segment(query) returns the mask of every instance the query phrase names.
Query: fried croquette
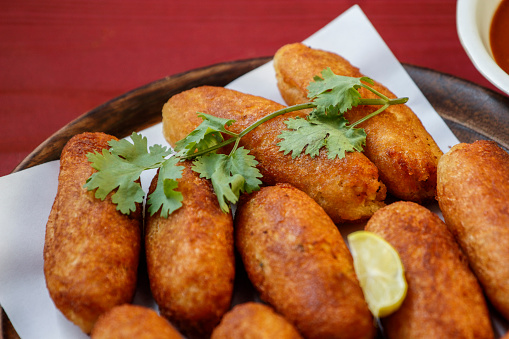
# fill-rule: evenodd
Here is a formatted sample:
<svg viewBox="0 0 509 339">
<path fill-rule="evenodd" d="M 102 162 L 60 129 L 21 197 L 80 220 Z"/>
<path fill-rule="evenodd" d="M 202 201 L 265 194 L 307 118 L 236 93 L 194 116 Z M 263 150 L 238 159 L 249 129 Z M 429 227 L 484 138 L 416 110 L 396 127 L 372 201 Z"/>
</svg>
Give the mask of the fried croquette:
<svg viewBox="0 0 509 339">
<path fill-rule="evenodd" d="M 159 315 L 153 310 L 149 308 L 141 306 L 128 304 L 124 304 L 113 308 L 99 317 L 92 331 L 91 335 L 91 339 L 183 339 L 179 332 L 164 318 Z"/>
<path fill-rule="evenodd" d="M 412 110 L 407 105 L 394 105 L 389 107 L 383 112 L 357 126 L 365 129 L 367 135 L 364 153 L 378 168 L 382 182 L 387 186 L 387 192 L 400 199 L 418 202 L 426 202 L 434 199 L 436 191 L 436 166 L 442 152 Z M 315 76 L 321 76 L 321 71 L 328 67 L 337 75 L 356 77 L 363 77 L 359 70 L 342 57 L 334 53 L 310 48 L 301 43 L 295 43 L 281 47 L 274 56 L 274 64 L 280 93 L 288 105 L 309 102 L 307 87 Z M 345 116 L 350 123 L 354 123 L 363 117 L 377 110 L 380 106 L 360 105 L 346 112 Z M 395 98 L 395 95 L 379 83 L 375 82 L 373 88 L 390 98 Z M 361 87 L 360 92 L 363 98 L 378 98 L 376 95 Z"/>
<path fill-rule="evenodd" d="M 258 291 L 261 298 L 292 323 L 305 338 L 373 338 L 375 332 L 372 317 L 365 300 L 353 267 L 353 260 L 343 239 L 336 226 L 319 205 L 306 194 L 288 184 L 281 184 L 274 186 L 267 186 L 256 192 L 242 198 L 237 209 L 235 220 L 235 237 L 236 245 L 250 279 Z"/>
<path fill-rule="evenodd" d="M 286 127 L 284 121 L 289 118 L 304 117 L 305 112 L 292 112 L 275 118 L 264 123 L 243 137 L 240 142 L 258 161 L 258 168 L 263 176 L 262 181 L 269 186 L 278 183 L 289 183 L 310 195 L 327 213 L 336 223 L 366 219 L 383 206 L 386 193 L 385 185 L 379 181 L 377 167 L 360 152 L 347 152 L 345 158 L 329 159 L 323 149 L 315 159 L 308 155 L 302 155 L 294 159 L 290 154 L 284 155 L 277 144 L 282 140 L 277 137 Z M 197 112 L 237 121 L 226 129 L 238 133 L 257 120 L 284 107 L 267 99 L 219 87 L 202 86 L 183 92 L 172 97 L 163 107 L 163 131 L 168 142 L 173 146 L 201 123 L 202 119 L 198 117 Z"/>
<path fill-rule="evenodd" d="M 178 163 L 185 166 L 182 176 L 178 181 L 178 190 L 183 196 L 182 207 L 174 212 L 166 218 L 162 217 L 157 213 L 151 216 L 146 213 L 146 232 L 145 237 L 147 268 L 152 294 L 159 307 L 161 314 L 171 321 L 182 333 L 189 337 L 197 337 L 208 336 L 219 322 L 224 313 L 229 309 L 233 291 L 233 283 L 235 271 L 233 236 L 233 222 L 231 213 L 225 213 L 221 210 L 216 196 L 209 181 L 200 177 L 197 173 L 191 170 L 191 162 Z M 154 191 L 157 181 L 157 174 L 153 180 L 149 192 Z"/>
<path fill-rule="evenodd" d="M 382 237 L 397 250 L 403 264 L 408 285 L 407 295 L 401 307 L 395 312 L 382 320 L 386 334 L 390 339 L 423 338 L 490 338 L 494 336 L 486 303 L 482 290 L 452 234 L 444 223 L 438 216 L 422 206 L 412 202 L 396 202 L 381 209 L 368 221 L 366 229 Z"/>
<path fill-rule="evenodd" d="M 109 148 L 108 141 L 118 139 L 103 133 L 84 133 L 74 136 L 65 146 L 61 155 L 57 194 L 50 213 L 46 228 L 44 251 L 44 272 L 48 291 L 57 308 L 71 321 L 80 327 L 82 331 L 88 334 L 99 316 L 117 305 L 131 302 L 135 292 L 141 237 L 141 205 L 133 214 L 125 215 L 116 210 L 116 206 L 111 200 L 111 194 L 102 201 L 94 197 L 94 193 L 83 187 L 87 179 L 96 171 L 91 167 L 87 157 L 87 153 Z"/>
<path fill-rule="evenodd" d="M 488 298 L 507 320 L 509 317 L 509 155 L 493 141 L 477 141 L 470 144 L 463 143 L 456 145 L 441 158 L 438 167 L 438 177 L 437 198 L 446 223 L 456 238 L 467 257 Z"/>
<path fill-rule="evenodd" d="M 302 337 L 290 322 L 283 317 L 275 312 L 270 306 L 259 303 L 251 302 L 237 305 L 224 316 L 220 324 L 214 330 L 210 339 L 302 339 Z"/>
</svg>

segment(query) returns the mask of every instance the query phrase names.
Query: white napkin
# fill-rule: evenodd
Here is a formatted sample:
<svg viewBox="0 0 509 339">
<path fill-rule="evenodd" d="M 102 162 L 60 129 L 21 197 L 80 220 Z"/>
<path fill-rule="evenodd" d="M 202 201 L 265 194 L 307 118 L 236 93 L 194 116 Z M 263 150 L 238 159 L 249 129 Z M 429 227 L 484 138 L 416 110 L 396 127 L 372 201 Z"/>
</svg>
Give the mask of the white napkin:
<svg viewBox="0 0 509 339">
<path fill-rule="evenodd" d="M 0 178 L 0 304 L 5 310 L 19 335 L 24 339 L 87 338 L 80 329 L 69 321 L 55 308 L 46 288 L 43 273 L 43 252 L 45 225 L 56 193 L 59 165 L 57 160 Z M 362 73 L 382 83 L 398 96 L 410 98 L 408 104 L 418 116 L 444 152 L 453 145 L 459 142 L 444 122 L 434 110 L 387 46 L 358 6 L 353 6 L 322 29 L 304 41 L 307 45 L 335 52 L 343 56 L 360 69 Z M 271 62 L 230 83 L 227 87 L 244 92 L 262 96 L 283 103 L 276 86 L 275 74 Z M 166 144 L 161 132 L 161 123 L 141 132 L 148 140 L 149 144 Z M 146 290 L 140 290 L 135 299 L 135 303 L 156 307 Z M 146 189 L 153 173 L 142 175 L 142 185 Z"/>
</svg>

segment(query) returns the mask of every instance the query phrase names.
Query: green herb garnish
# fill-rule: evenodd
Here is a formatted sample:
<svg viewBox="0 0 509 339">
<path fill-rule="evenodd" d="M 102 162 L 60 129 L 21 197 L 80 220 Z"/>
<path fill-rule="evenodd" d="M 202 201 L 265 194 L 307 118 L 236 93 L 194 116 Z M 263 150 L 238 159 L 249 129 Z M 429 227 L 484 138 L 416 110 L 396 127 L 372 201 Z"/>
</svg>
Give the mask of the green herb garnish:
<svg viewBox="0 0 509 339">
<path fill-rule="evenodd" d="M 355 78 L 336 75 L 328 68 L 322 71 L 322 77 L 316 76 L 308 88 L 310 102 L 287 107 L 267 115 L 246 128 L 238 134 L 227 129 L 235 120 L 218 118 L 204 113 L 198 113 L 203 120 L 201 124 L 183 139 L 176 143 L 175 152 L 161 145 L 154 145 L 147 150 L 147 139 L 136 133 L 131 134 L 132 143 L 126 140 L 108 142 L 111 149 L 87 154 L 92 167 L 98 170 L 87 181 L 84 186 L 89 190 L 96 190 L 95 198 L 103 199 L 116 189 L 111 199 L 122 213 L 127 214 L 136 209 L 136 203 L 142 203 L 145 195 L 138 180 L 144 170 L 160 168 L 156 190 L 147 199 L 148 212 L 152 215 L 160 211 L 161 217 L 166 217 L 182 205 L 183 195 L 177 190 L 178 186 L 176 179 L 181 177 L 183 167 L 178 165 L 181 160 L 192 159 L 193 163 L 192 170 L 211 181 L 221 208 L 225 212 L 229 212 L 229 205 L 237 202 L 241 193 L 245 192 L 249 193 L 259 189 L 262 176 L 256 167 L 258 163 L 248 150 L 238 146 L 241 138 L 258 126 L 273 118 L 286 113 L 311 108 L 312 112 L 305 118 L 289 119 L 285 122 L 288 128 L 280 134 L 280 150 L 286 154 L 291 153 L 294 159 L 304 153 L 314 157 L 325 147 L 329 158 L 343 158 L 346 152 L 362 151 L 366 137 L 364 130 L 355 126 L 378 114 L 391 105 L 407 103 L 408 98 L 390 99 L 369 86 L 373 81 L 367 77 Z M 351 125 L 342 114 L 356 105 L 380 105 L 379 109 Z M 376 94 L 380 99 L 362 98 L 358 90 L 361 86 Z M 218 154 L 217 150 L 231 143 L 235 143 L 229 154 Z"/>
<path fill-rule="evenodd" d="M 95 197 L 104 200 L 109 193 L 116 189 L 118 190 L 111 197 L 113 203 L 117 204 L 117 209 L 126 214 L 136 210 L 136 203 L 142 203 L 145 195 L 138 181 L 142 172 L 146 170 L 162 167 L 165 162 L 165 157 L 171 154 L 172 151 L 160 145 L 154 145 L 147 152 L 147 139 L 139 134 L 133 132 L 131 136 L 132 144 L 125 139 L 117 141 L 113 140 L 109 141 L 110 150 L 103 149 L 102 153 L 96 152 L 87 154 L 88 159 L 97 171 L 88 178 L 84 187 L 90 190 L 97 189 L 95 193 Z M 175 166 L 171 170 L 166 172 L 166 180 L 173 181 L 181 176 L 182 169 Z"/>
</svg>

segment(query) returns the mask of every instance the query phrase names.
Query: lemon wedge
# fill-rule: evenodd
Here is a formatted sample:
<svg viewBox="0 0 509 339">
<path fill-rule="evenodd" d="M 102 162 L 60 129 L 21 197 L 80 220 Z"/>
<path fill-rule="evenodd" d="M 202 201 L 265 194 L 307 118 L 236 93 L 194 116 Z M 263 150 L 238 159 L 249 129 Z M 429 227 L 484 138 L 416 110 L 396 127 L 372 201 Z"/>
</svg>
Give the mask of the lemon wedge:
<svg viewBox="0 0 509 339">
<path fill-rule="evenodd" d="M 365 297 L 368 307 L 373 315 L 378 318 L 385 317 L 396 311 L 401 305 L 406 297 L 407 289 L 407 284 L 404 273 L 404 269 L 400 258 L 397 252 L 389 243 L 379 236 L 371 232 L 365 231 L 356 231 L 347 236 L 351 253 L 353 258 L 354 268 Z"/>
</svg>

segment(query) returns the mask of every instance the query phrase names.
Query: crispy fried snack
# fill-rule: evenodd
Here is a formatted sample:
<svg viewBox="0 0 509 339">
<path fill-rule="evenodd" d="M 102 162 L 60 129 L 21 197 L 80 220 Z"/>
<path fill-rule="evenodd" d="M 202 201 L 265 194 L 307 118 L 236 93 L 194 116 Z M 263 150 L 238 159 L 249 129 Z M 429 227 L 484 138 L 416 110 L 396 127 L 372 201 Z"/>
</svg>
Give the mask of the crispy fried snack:
<svg viewBox="0 0 509 339">
<path fill-rule="evenodd" d="M 486 141 L 477 141 L 471 144 L 458 144 L 443 156 L 438 165 L 438 177 L 437 198 L 446 223 L 456 238 L 466 255 L 474 272 L 482 285 L 489 300 L 505 317 L 509 320 L 509 155 L 494 142 Z"/>
<path fill-rule="evenodd" d="M 130 215 L 125 215 L 116 210 L 116 206 L 111 201 L 111 195 L 102 201 L 94 197 L 94 193 L 83 187 L 87 178 L 95 172 L 88 161 L 86 153 L 96 151 L 100 152 L 104 148 L 109 148 L 107 142 L 115 137 L 101 133 L 85 133 L 74 136 L 66 145 L 61 153 L 58 191 L 47 222 L 44 249 L 44 272 L 48 290 L 57 308 L 70 320 L 81 328 L 83 332 L 89 334 L 98 316 L 117 305 L 130 302 L 135 293 L 141 237 L 141 208 Z"/>
<path fill-rule="evenodd" d="M 254 155 L 259 163 L 258 167 L 263 176 L 264 183 L 270 185 L 283 182 L 289 183 L 309 194 L 329 215 L 337 223 L 365 219 L 383 206 L 386 193 L 385 185 L 378 180 L 378 169 L 360 152 L 348 152 L 343 159 L 329 159 L 323 150 L 318 157 L 312 158 L 308 155 L 302 155 L 294 159 L 280 151 L 277 143 L 282 140 L 277 137 L 286 126 L 284 122 L 288 118 L 305 115 L 305 112 L 292 112 L 273 119 L 256 128 L 241 139 L 240 145 L 250 150 L 250 154 Z M 227 129 L 238 133 L 258 119 L 284 107 L 278 103 L 262 98 L 219 87 L 204 86 L 183 92 L 172 97 L 163 107 L 163 132 L 168 142 L 173 146 L 201 123 L 202 119 L 197 116 L 197 112 L 205 113 L 219 117 L 237 120 Z"/>
<path fill-rule="evenodd" d="M 153 339 L 183 339 L 179 332 L 164 318 L 158 315 L 154 310 L 142 306 L 127 304 L 117 306 L 100 316 L 93 329 L 91 335 L 91 339 L 130 339 L 134 338 Z"/>
<path fill-rule="evenodd" d="M 386 318 L 382 319 L 387 336 L 392 339 L 419 338 L 494 338 L 486 303 L 481 289 L 465 258 L 453 236 L 439 217 L 424 207 L 412 202 L 396 202 L 381 209 L 367 222 L 366 230 L 380 235 L 398 251 L 403 264 L 408 285 L 407 296 L 399 310 Z"/>
<path fill-rule="evenodd" d="M 367 136 L 364 154 L 379 168 L 381 181 L 386 184 L 388 192 L 400 199 L 421 202 L 431 200 L 435 197 L 436 187 L 436 166 L 442 152 L 417 117 L 408 106 L 404 105 L 391 106 L 382 113 L 357 126 L 365 129 Z M 356 67 L 352 66 L 347 60 L 336 54 L 320 50 L 312 49 L 300 43 L 282 46 L 274 56 L 274 65 L 280 91 L 287 104 L 291 105 L 310 101 L 307 97 L 307 87 L 316 75 L 320 75 L 322 70 L 328 67 L 336 74 L 340 75 L 358 77 L 363 76 Z M 352 123 L 377 110 L 378 106 L 359 105 L 345 113 L 345 117 Z M 374 88 L 381 93 L 390 98 L 395 98 L 393 93 L 379 83 L 375 83 Z M 378 98 L 367 89 L 360 88 L 361 96 L 367 98 Z"/>
<path fill-rule="evenodd" d="M 224 316 L 220 324 L 214 330 L 210 339 L 229 339 L 242 338 L 246 339 L 250 338 L 255 339 L 300 339 L 302 338 L 293 325 L 288 322 L 285 318 L 278 314 L 269 306 L 260 303 L 250 302 L 237 305 Z"/>
<path fill-rule="evenodd" d="M 296 327 L 305 338 L 372 338 L 374 334 L 373 319 L 365 301 L 354 270 L 352 257 L 338 229 L 319 205 L 303 192 L 286 183 L 267 187 L 250 195 L 242 197 L 235 219 L 235 241 L 250 280 L 259 292 L 262 299 L 270 304 Z"/>
<path fill-rule="evenodd" d="M 155 300 L 159 306 L 160 312 L 189 337 L 210 335 L 213 329 L 219 322 L 224 313 L 229 309 L 233 291 L 234 269 L 233 221 L 231 214 L 222 212 L 210 182 L 191 170 L 191 163 L 186 161 L 184 170 L 177 190 L 183 194 L 182 207 L 165 219 L 156 213 L 152 216 L 146 215 L 146 232 L 145 239 L 147 266 L 151 290 Z M 149 191 L 154 191 L 157 180 L 156 174 Z"/>
</svg>

